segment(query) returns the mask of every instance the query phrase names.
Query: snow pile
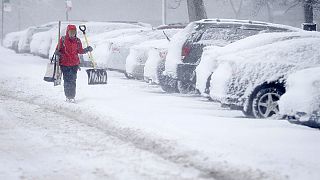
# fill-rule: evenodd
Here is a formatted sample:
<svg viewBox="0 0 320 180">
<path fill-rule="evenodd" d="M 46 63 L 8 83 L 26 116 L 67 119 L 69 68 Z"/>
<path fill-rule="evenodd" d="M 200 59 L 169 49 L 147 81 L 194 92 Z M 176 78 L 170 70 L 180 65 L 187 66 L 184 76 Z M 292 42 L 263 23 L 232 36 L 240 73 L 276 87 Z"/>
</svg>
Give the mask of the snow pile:
<svg viewBox="0 0 320 180">
<path fill-rule="evenodd" d="M 240 40 L 223 47 L 215 46 L 211 46 L 205 47 L 202 55 L 200 63 L 196 68 L 197 78 L 196 88 L 202 93 L 204 93 L 208 77 L 214 72 L 217 67 L 221 62 L 218 62 L 217 58 L 222 55 L 226 55 L 232 53 L 245 50 L 262 46 L 276 42 L 304 37 L 320 37 L 320 34 L 317 32 L 290 32 L 282 33 L 264 33 L 248 37 L 242 40 Z"/>
<path fill-rule="evenodd" d="M 160 39 L 158 40 L 153 40 L 144 42 L 137 45 L 135 45 L 130 48 L 130 52 L 126 59 L 126 72 L 129 73 L 133 73 L 138 66 L 144 66 L 148 58 L 148 52 L 150 49 L 161 48 L 166 48 L 168 45 L 169 41 L 166 39 Z M 143 67 L 142 67 L 142 71 L 143 71 Z"/>
<path fill-rule="evenodd" d="M 165 75 L 169 75 L 173 77 L 177 76 L 176 75 L 176 69 L 178 64 L 182 63 L 181 56 L 182 49 L 183 45 L 187 39 L 190 35 L 190 33 L 194 30 L 195 26 L 195 23 L 190 23 L 187 27 L 180 31 L 176 34 L 174 35 L 169 44 L 168 47 L 169 50 L 166 58 L 165 67 L 165 71 L 163 72 Z"/>
<path fill-rule="evenodd" d="M 320 111 L 320 67 L 311 68 L 305 69 L 289 75 L 286 84 L 286 92 L 281 98 L 279 102 L 280 113 L 288 115 L 296 115 L 297 112 L 302 112 L 306 113 L 310 115 L 316 111 Z"/>
<path fill-rule="evenodd" d="M 320 46 L 319 42 L 320 38 L 312 37 L 314 38 L 302 38 L 283 41 L 247 50 L 223 56 L 218 57 L 218 61 L 223 61 L 229 64 L 232 68 L 231 72 L 232 76 L 225 80 L 225 84 L 220 82 L 216 84 L 217 78 L 213 77 L 218 74 L 215 72 L 211 80 L 211 89 L 210 96 L 214 99 L 227 103 L 231 100 L 237 101 L 241 107 L 255 88 L 263 83 L 275 81 L 287 76 L 291 72 L 311 66 L 320 65 L 320 54 L 319 50 Z M 225 65 L 217 67 L 219 68 L 215 71 L 222 72 L 229 71 L 227 70 L 217 70 L 220 68 L 225 69 Z M 214 92 L 221 92 L 225 89 L 224 93 L 218 95 Z M 227 84 L 227 86 L 219 86 Z"/>
</svg>

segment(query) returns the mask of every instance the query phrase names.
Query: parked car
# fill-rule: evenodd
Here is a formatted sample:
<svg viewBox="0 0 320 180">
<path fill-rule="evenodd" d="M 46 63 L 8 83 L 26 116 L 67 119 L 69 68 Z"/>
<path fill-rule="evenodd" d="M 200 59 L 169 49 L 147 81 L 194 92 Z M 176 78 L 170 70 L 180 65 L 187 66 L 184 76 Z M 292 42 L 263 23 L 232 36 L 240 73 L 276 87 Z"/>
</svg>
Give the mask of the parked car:
<svg viewBox="0 0 320 180">
<path fill-rule="evenodd" d="M 54 27 L 55 25 L 55 23 L 48 23 L 43 25 L 32 27 L 27 28 L 27 29 L 20 37 L 18 45 L 18 52 L 21 53 L 30 53 L 30 44 L 32 40 L 33 35 L 38 33 L 48 31 Z"/>
<path fill-rule="evenodd" d="M 299 32 L 283 33 L 265 33 L 251 36 L 239 41 L 235 42 L 223 47 L 211 46 L 205 47 L 202 55 L 200 64 L 196 67 L 196 87 L 203 96 L 208 96 L 210 91 L 210 82 L 212 74 L 220 63 L 217 58 L 222 55 L 224 55 L 253 48 L 286 40 L 299 38 L 304 37 L 310 37 L 317 36 L 320 34 L 311 32 L 304 31 L 304 33 Z"/>
<path fill-rule="evenodd" d="M 250 36 L 260 33 L 273 32 L 277 32 L 300 31 L 300 29 L 288 26 L 262 22 L 239 20 L 217 19 L 207 19 L 190 23 L 182 32 L 175 35 L 169 45 L 169 49 L 165 64 L 165 69 L 164 73 L 165 77 L 160 83 L 163 90 L 167 92 L 173 92 L 188 93 L 196 90 L 196 83 L 195 70 L 200 61 L 203 49 L 205 47 L 209 45 L 220 46 L 224 46 L 244 38 Z"/>
<path fill-rule="evenodd" d="M 7 48 L 9 48 L 15 51 L 16 52 L 18 52 L 18 46 L 19 40 L 22 35 L 26 33 L 27 29 L 25 30 L 16 32 L 12 32 L 5 35 L 5 37 L 3 41 L 3 46 Z"/>
<path fill-rule="evenodd" d="M 148 51 L 152 49 L 167 49 L 167 47 L 171 37 L 167 37 L 163 37 L 163 39 L 156 40 L 146 41 L 137 45 L 135 45 L 130 48 L 130 52 L 126 60 L 126 73 L 128 78 L 144 79 L 144 68 L 148 58 Z M 185 27 L 185 26 L 186 25 L 178 23 L 180 24 L 174 24 L 162 25 L 156 28 L 158 30 L 163 30 L 164 35 L 167 36 L 166 31 L 166 30 L 170 29 L 172 30 L 176 30 L 176 33 Z M 173 36 L 173 33 L 169 34 Z"/>
<path fill-rule="evenodd" d="M 280 114 L 287 116 L 290 122 L 306 125 L 311 127 L 320 128 L 320 66 L 309 68 L 295 72 L 289 75 L 286 82 L 286 91 L 281 97 L 279 103 Z"/>
<path fill-rule="evenodd" d="M 245 50 L 217 57 L 217 61 L 221 62 L 212 75 L 210 91 L 210 97 L 215 100 L 234 109 L 242 110 L 246 116 L 258 118 L 266 118 L 277 114 L 279 110 L 277 102 L 286 91 L 285 81 L 288 75 L 302 69 L 315 66 L 319 66 L 320 62 L 320 45 L 319 43 L 320 37 L 318 32 L 314 32 L 315 36 L 310 37 L 301 35 L 300 38 L 289 39 L 246 50 Z"/>
<path fill-rule="evenodd" d="M 105 52 L 106 56 L 105 63 L 105 67 L 110 70 L 115 70 L 121 72 L 123 72 L 127 77 L 126 70 L 126 59 L 129 54 L 129 49 L 133 46 L 146 41 L 163 39 L 165 36 L 163 32 L 163 29 L 150 29 L 148 30 L 143 30 L 133 35 L 125 36 L 118 37 L 110 39 L 109 40 L 108 44 L 106 46 L 108 47 Z M 177 29 L 167 29 L 165 31 L 168 37 L 172 36 L 176 33 Z"/>
<path fill-rule="evenodd" d="M 158 39 L 160 40 L 156 40 L 146 41 L 137 45 L 132 46 L 131 45 L 129 54 L 126 59 L 126 73 L 128 78 L 133 78 L 141 80 L 144 79 L 144 68 L 146 63 L 147 63 L 149 52 L 149 50 L 157 48 L 163 48 L 167 47 L 169 41 L 166 39 Z"/>
</svg>

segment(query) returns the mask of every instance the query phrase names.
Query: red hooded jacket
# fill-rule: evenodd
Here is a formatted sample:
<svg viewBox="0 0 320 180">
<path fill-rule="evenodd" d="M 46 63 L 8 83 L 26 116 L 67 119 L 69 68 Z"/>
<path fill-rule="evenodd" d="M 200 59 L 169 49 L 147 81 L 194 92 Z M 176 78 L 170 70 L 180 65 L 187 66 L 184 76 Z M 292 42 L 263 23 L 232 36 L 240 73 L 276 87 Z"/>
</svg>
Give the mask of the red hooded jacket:
<svg viewBox="0 0 320 180">
<path fill-rule="evenodd" d="M 76 38 L 70 38 L 69 35 L 68 31 L 72 30 L 76 30 L 76 26 L 74 25 L 68 25 L 67 28 L 66 32 L 66 36 L 60 38 L 60 46 L 59 51 L 61 55 L 60 56 L 60 65 L 67 66 L 76 66 L 80 64 L 80 62 L 78 54 L 84 54 L 84 49 L 82 48 L 82 44 L 79 38 L 75 37 Z"/>
</svg>

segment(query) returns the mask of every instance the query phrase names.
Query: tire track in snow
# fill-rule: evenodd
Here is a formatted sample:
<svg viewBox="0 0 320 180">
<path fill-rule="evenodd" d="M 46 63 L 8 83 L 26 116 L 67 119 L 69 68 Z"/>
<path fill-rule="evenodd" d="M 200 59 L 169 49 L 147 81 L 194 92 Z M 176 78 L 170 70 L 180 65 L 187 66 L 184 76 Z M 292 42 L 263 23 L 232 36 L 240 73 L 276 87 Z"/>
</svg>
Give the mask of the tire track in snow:
<svg viewBox="0 0 320 180">
<path fill-rule="evenodd" d="M 0 179 L 104 179 L 183 179 L 187 180 L 198 179 L 203 179 L 200 172 L 191 167 L 184 167 L 166 160 L 152 153 L 137 148 L 130 143 L 122 141 L 115 137 L 107 135 L 101 130 L 60 114 L 59 114 L 48 109 L 44 109 L 40 106 L 2 96 L 0 96 L 0 161 L 6 164 L 0 163 Z"/>
</svg>

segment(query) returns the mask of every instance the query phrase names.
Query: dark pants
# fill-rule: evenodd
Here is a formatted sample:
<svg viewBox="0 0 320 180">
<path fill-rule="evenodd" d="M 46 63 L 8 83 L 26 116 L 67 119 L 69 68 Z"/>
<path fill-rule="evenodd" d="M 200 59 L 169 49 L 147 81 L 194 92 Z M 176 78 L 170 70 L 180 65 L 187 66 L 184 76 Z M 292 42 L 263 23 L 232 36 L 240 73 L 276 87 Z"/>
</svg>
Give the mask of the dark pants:
<svg viewBox="0 0 320 180">
<path fill-rule="evenodd" d="M 61 70 L 63 74 L 64 85 L 64 89 L 65 95 L 67 98 L 74 98 L 76 94 L 76 82 L 77 76 L 78 66 L 61 66 Z"/>
</svg>

